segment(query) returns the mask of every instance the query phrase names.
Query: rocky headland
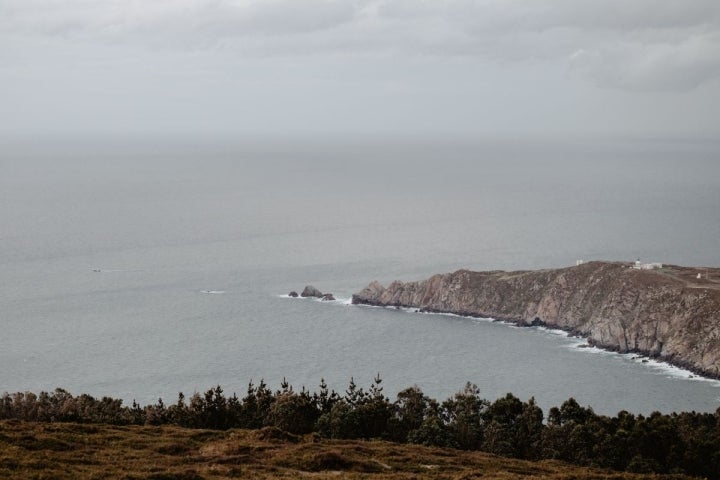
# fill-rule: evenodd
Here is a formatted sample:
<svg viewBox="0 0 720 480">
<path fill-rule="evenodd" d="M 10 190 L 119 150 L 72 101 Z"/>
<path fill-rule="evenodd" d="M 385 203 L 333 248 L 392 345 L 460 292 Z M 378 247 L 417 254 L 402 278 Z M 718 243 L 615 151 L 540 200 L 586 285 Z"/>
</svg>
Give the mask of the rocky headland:
<svg viewBox="0 0 720 480">
<path fill-rule="evenodd" d="M 530 271 L 497 271 L 477 272 L 465 270 L 435 275 L 426 280 L 410 282 L 396 281 L 385 287 L 374 281 L 352 297 L 352 303 L 379 306 L 416 308 L 423 312 L 447 313 L 508 321 L 523 326 L 541 325 L 561 329 L 586 338 L 591 345 L 624 353 L 632 352 L 656 358 L 708 377 L 720 378 L 720 268 L 697 268 L 668 265 L 652 269 L 639 269 L 633 263 L 596 261 L 565 268 Z"/>
</svg>

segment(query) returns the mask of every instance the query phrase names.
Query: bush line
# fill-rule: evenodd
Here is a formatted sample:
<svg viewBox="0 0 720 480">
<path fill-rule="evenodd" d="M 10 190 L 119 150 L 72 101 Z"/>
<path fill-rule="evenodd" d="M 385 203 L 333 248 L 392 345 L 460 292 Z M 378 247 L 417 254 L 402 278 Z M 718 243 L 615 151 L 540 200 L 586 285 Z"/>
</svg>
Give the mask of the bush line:
<svg viewBox="0 0 720 480">
<path fill-rule="evenodd" d="M 193 395 L 187 400 L 181 392 L 175 404 L 167 405 L 160 398 L 156 404 L 123 406 L 122 400 L 106 397 L 98 399 L 86 394 L 75 396 L 60 388 L 52 392 L 3 394 L 0 398 L 0 419 L 14 419 L 32 422 L 104 423 L 118 425 L 175 425 L 188 428 L 221 429 L 239 428 L 254 429 L 273 426 L 293 434 L 316 433 L 326 438 L 345 439 L 382 439 L 396 442 L 484 451 L 504 456 L 528 460 L 557 459 L 580 465 L 643 473 L 681 473 L 720 480 L 720 408 L 714 413 L 687 412 L 667 414 L 635 415 L 623 410 L 613 417 L 596 414 L 591 408 L 581 406 L 572 398 L 549 410 L 547 419 L 532 397 L 525 403 L 509 393 L 493 402 L 481 398 L 478 386 L 469 383 L 459 392 L 442 402 L 427 397 L 417 385 L 400 391 L 393 402 L 384 395 L 379 374 L 366 391 L 351 380 L 344 394 L 330 390 L 322 379 L 318 392 L 296 391 L 284 379 L 279 390 L 274 392 L 261 380 L 257 386 L 250 382 L 245 397 L 226 396 L 220 386 Z"/>
</svg>

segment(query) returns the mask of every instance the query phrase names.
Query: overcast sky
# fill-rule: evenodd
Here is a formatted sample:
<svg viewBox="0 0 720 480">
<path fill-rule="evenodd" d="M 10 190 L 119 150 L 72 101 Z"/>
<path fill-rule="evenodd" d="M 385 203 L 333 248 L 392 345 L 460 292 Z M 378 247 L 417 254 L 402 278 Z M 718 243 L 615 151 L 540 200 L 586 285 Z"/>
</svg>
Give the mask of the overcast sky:
<svg viewBox="0 0 720 480">
<path fill-rule="evenodd" d="M 589 134 L 720 139 L 720 0 L 707 0 L 260 0 L 0 0 L 0 134 L 92 133 L 309 134 L 356 134 L 585 135 Z"/>
</svg>

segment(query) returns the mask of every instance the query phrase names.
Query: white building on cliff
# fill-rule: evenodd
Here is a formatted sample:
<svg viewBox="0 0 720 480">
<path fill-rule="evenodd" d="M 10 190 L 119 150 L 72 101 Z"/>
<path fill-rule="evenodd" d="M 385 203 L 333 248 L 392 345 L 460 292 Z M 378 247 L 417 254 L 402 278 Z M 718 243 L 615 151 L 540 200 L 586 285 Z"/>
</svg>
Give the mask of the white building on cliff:
<svg viewBox="0 0 720 480">
<path fill-rule="evenodd" d="M 634 270 L 635 269 L 642 270 L 648 270 L 659 269 L 663 267 L 663 263 L 642 263 L 638 258 L 633 265 Z"/>
</svg>

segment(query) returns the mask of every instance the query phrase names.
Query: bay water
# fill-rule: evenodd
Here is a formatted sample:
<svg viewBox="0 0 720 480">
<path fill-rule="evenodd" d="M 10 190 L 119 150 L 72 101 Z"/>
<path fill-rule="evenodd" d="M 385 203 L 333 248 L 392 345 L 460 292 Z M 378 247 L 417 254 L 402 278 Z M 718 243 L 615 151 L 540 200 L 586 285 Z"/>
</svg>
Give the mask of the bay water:
<svg viewBox="0 0 720 480">
<path fill-rule="evenodd" d="M 180 390 L 187 395 L 218 385 L 242 397 L 249 381 L 263 379 L 275 390 L 284 377 L 296 388 L 316 389 L 322 377 L 335 390 L 343 391 L 351 377 L 366 387 L 379 372 L 388 396 L 415 384 L 431 397 L 445 399 L 471 381 L 491 400 L 510 392 L 525 400 L 532 395 L 545 410 L 571 397 L 601 413 L 696 410 L 715 411 L 720 405 L 720 384 L 652 361 L 580 347 L 583 341 L 538 328 L 516 328 L 499 322 L 349 305 L 350 296 L 372 281 L 414 280 L 462 268 L 478 270 L 551 268 L 572 265 L 577 260 L 636 260 L 686 265 L 720 265 L 720 144 L 710 141 L 455 139 L 256 139 L 109 138 L 90 140 L 2 140 L 0 167 L 0 392 L 51 390 L 59 386 L 77 394 L 106 395 L 140 402 L 173 401 Z M 289 298 L 287 294 L 308 284 L 335 295 L 337 302 Z"/>
</svg>

